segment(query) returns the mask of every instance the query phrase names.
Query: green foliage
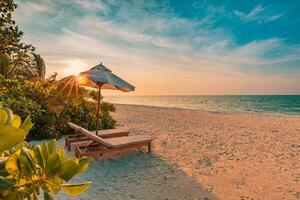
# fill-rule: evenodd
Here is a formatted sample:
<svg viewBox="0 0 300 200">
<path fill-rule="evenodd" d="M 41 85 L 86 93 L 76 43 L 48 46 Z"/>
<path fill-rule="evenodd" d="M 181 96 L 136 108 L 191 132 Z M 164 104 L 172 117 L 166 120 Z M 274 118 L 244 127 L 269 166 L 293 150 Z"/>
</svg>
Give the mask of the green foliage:
<svg viewBox="0 0 300 200">
<path fill-rule="evenodd" d="M 6 77 L 39 78 L 43 78 L 45 71 L 45 67 L 44 63 L 42 59 L 39 55 L 35 54 L 35 49 L 32 45 L 28 45 L 22 42 L 23 32 L 19 30 L 19 29 L 12 17 L 13 13 L 17 7 L 13 0 L 1 0 L 0 3 L 0 66 L 0 74 Z"/>
<path fill-rule="evenodd" d="M 117 121 L 112 118 L 110 114 L 110 112 L 115 112 L 115 106 L 112 104 L 106 102 L 102 102 L 101 104 L 100 111 L 101 109 L 100 118 L 100 129 L 107 129 L 114 128 L 116 125 Z"/>
<path fill-rule="evenodd" d="M 35 125 L 27 137 L 28 140 L 35 139 L 57 138 L 62 134 L 69 134 L 74 132 L 67 126 L 67 122 L 71 121 L 90 130 L 95 130 L 96 120 L 96 105 L 91 96 L 93 93 L 83 88 L 79 88 L 78 95 L 62 90 L 63 85 L 57 85 L 54 77 L 47 80 L 42 80 L 32 81 L 20 79 L 6 79 L 0 76 L 0 99 L 6 107 L 10 108 L 16 112 L 24 120 L 29 114 Z M 100 129 L 107 129 L 116 127 L 116 122 L 109 113 L 115 111 L 115 107 L 111 104 L 103 102 L 101 106 L 100 123 Z"/>
<path fill-rule="evenodd" d="M 5 108 L 1 106 L 0 109 L 0 152 L 2 152 L 14 146 L 18 143 L 24 140 L 29 131 L 32 127 L 34 125 L 32 125 L 30 117 L 26 117 L 26 118 L 22 124 L 21 123 L 21 118 L 18 116 L 13 114 L 11 110 L 7 108 Z"/>
<path fill-rule="evenodd" d="M 41 189 L 44 193 L 44 199 L 53 199 L 52 195 L 57 194 L 61 189 L 73 196 L 80 194 L 88 188 L 91 182 L 88 182 L 76 184 L 68 184 L 67 182 L 76 176 L 82 173 L 88 168 L 89 162 L 87 158 L 78 159 L 74 157 L 67 158 L 63 149 L 56 149 L 56 140 L 52 140 L 38 145 L 31 145 L 23 141 L 32 126 L 29 116 L 21 125 L 20 117 L 11 114 L 13 113 L 8 109 L 0 107 L 0 119 L 1 117 L 0 130 L 0 199 L 6 200 L 17 199 L 15 200 L 30 199 L 38 199 Z"/>
</svg>

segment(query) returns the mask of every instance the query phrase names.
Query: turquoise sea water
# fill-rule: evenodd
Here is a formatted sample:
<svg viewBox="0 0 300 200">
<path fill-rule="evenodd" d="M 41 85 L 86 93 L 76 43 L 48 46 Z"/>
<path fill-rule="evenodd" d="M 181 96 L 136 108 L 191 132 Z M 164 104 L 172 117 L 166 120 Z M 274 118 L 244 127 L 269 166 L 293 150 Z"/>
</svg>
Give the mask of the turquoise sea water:
<svg viewBox="0 0 300 200">
<path fill-rule="evenodd" d="M 172 107 L 181 108 L 202 110 L 213 111 L 232 111 L 249 112 L 270 113 L 283 114 L 296 115 L 300 115 L 300 95 L 253 95 L 249 96 L 244 95 L 240 96 L 106 96 L 103 100 L 113 103 L 125 104 L 146 105 L 153 106 Z"/>
</svg>

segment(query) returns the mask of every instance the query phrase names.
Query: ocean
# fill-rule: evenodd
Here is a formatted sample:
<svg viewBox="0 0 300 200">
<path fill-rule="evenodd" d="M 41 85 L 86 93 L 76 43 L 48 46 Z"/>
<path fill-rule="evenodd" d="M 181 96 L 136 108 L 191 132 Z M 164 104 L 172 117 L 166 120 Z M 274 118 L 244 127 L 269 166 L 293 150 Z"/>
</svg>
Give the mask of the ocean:
<svg viewBox="0 0 300 200">
<path fill-rule="evenodd" d="M 232 96 L 105 96 L 103 101 L 120 104 L 149 105 L 148 106 L 172 107 L 179 108 L 192 109 L 210 111 L 233 112 L 231 111 L 245 112 L 268 113 L 281 114 L 296 115 L 300 115 L 300 95 L 241 95 L 239 96 L 236 95 Z"/>
</svg>

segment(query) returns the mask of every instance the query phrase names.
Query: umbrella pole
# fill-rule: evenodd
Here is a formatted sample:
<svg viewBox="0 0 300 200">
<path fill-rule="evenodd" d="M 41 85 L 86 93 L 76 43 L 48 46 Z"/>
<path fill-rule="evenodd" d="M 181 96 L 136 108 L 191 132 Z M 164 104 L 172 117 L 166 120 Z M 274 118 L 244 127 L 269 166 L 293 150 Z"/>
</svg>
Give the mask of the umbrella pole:
<svg viewBox="0 0 300 200">
<path fill-rule="evenodd" d="M 98 135 L 99 125 L 99 116 L 100 110 L 101 96 L 101 86 L 103 85 L 99 84 L 98 85 L 98 89 L 97 104 L 97 109 L 96 124 L 96 135 Z"/>
</svg>

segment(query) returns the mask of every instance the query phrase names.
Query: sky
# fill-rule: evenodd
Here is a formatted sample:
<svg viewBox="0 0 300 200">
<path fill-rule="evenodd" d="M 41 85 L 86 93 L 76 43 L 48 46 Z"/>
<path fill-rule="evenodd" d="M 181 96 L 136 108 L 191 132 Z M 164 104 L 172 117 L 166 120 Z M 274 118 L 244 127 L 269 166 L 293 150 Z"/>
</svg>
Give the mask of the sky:
<svg viewBox="0 0 300 200">
<path fill-rule="evenodd" d="M 19 5 L 13 16 L 20 28 L 25 33 L 24 41 L 34 45 L 38 53 L 44 58 L 47 69 L 47 76 L 57 72 L 60 78 L 86 70 L 102 62 L 116 74 L 136 87 L 136 91 L 128 94 L 133 95 L 198 95 L 281 94 L 300 94 L 300 1 L 294 0 L 266 0 L 262 1 L 250 0 L 160 0 L 156 1 L 146 0 L 127 1 L 108 0 L 18 0 Z M 121 95 L 121 92 L 115 92 L 105 91 L 104 94 L 112 94 Z"/>
</svg>

